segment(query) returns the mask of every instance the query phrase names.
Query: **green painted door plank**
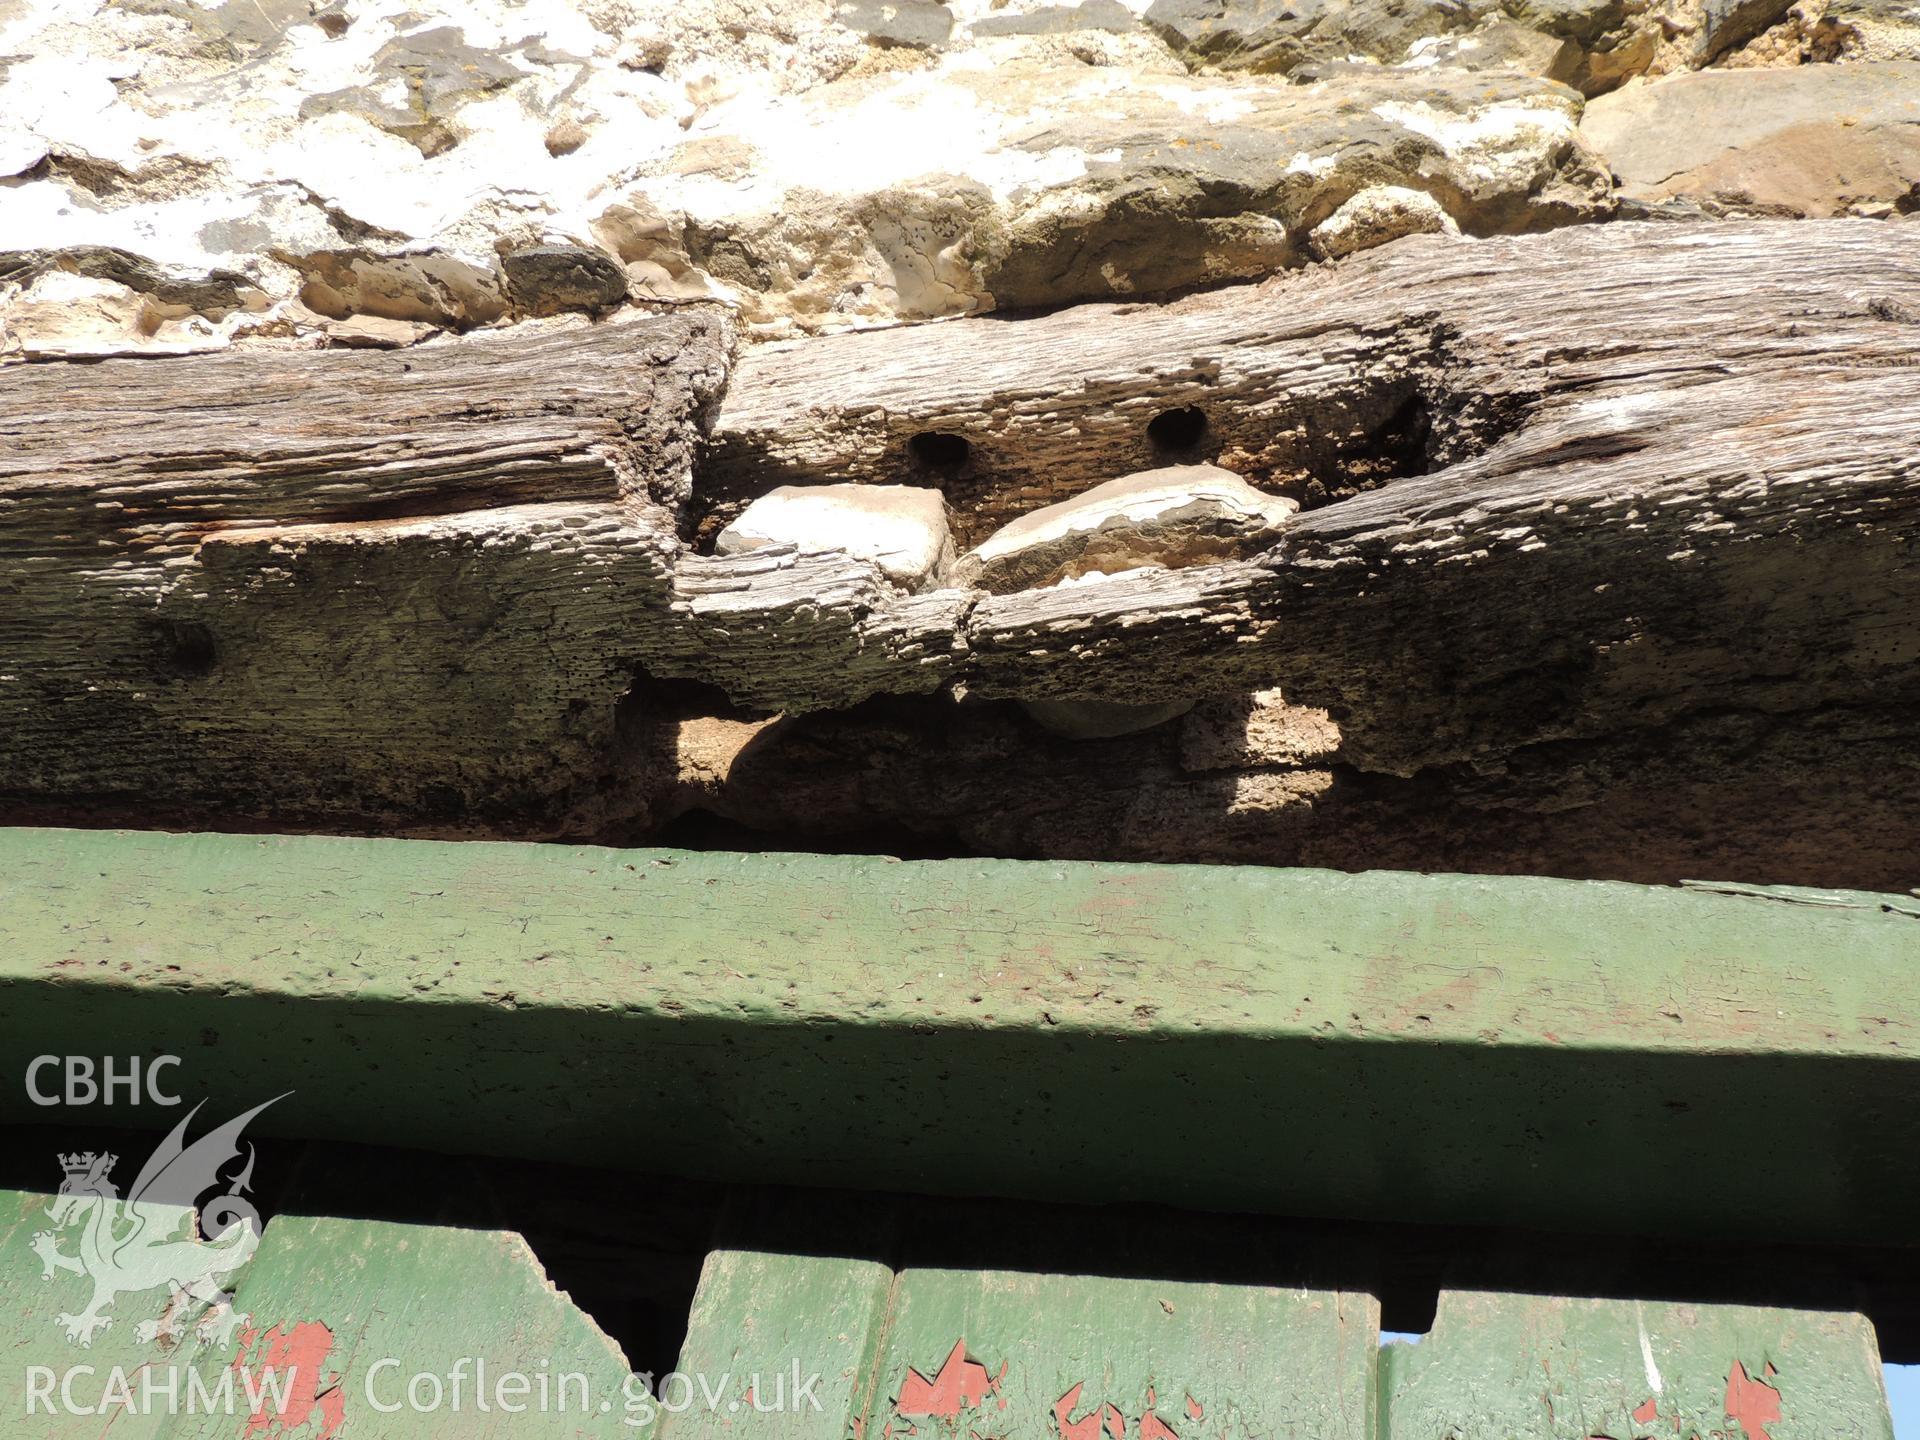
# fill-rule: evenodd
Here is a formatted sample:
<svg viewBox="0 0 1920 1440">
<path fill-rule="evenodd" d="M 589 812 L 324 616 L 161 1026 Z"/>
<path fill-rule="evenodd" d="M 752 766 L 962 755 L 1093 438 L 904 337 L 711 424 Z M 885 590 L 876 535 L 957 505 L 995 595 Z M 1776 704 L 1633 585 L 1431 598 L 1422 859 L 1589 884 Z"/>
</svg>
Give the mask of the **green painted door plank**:
<svg viewBox="0 0 1920 1440">
<path fill-rule="evenodd" d="M 1699 1440 L 1892 1440 L 1874 1328 L 1861 1314 L 1652 1301 L 1579 1299 L 1477 1292 L 1443 1292 L 1431 1334 L 1418 1344 L 1385 1347 L 1385 1440 L 1626 1440 Z"/>
<path fill-rule="evenodd" d="M 158 1440 L 167 1433 L 164 1403 L 144 1404 L 144 1372 L 157 1362 L 188 1369 L 212 1345 L 190 1324 L 171 1342 L 155 1334 L 168 1319 L 171 1290 L 164 1284 L 118 1292 L 95 1283 L 96 1274 L 141 1281 L 143 1266 L 102 1263 L 119 1243 L 177 1245 L 188 1235 L 193 1212 L 176 1207 L 151 1207 L 138 1218 L 153 1226 L 149 1233 L 136 1235 L 134 1221 L 92 1199 L 0 1191 L 0 1434 L 61 1440 L 97 1440 L 104 1431 L 115 1440 Z"/>
<path fill-rule="evenodd" d="M 844 1195 L 738 1189 L 728 1197 L 696 1289 L 677 1366 L 680 1375 L 660 1420 L 662 1440 L 743 1440 L 756 1435 L 788 1440 L 847 1440 L 868 1411 L 896 1273 L 889 1257 L 897 1243 L 896 1205 L 887 1197 L 863 1196 L 854 1204 Z"/>
<path fill-rule="evenodd" d="M 506 1232 L 283 1215 L 273 1218 L 225 1277 L 234 1301 L 174 1309 L 168 1277 L 202 1274 L 224 1245 L 193 1239 L 191 1210 L 0 1191 L 0 1435 L 52 1439 L 231 1440 L 243 1436 L 301 1436 L 305 1440 L 482 1440 L 493 1436 L 543 1440 L 652 1436 L 648 1411 L 617 1348 L 546 1277 L 523 1241 Z M 76 1331 L 64 1319 L 86 1315 L 101 1275 L 119 1284 L 93 1315 L 105 1324 Z M 43 1280 L 45 1253 L 75 1258 Z"/>
<path fill-rule="evenodd" d="M 1246 1440 L 1286 1435 L 1297 1440 L 1373 1440 L 1379 1308 L 1371 1296 L 1327 1291 L 1024 1272 L 910 1268 L 900 1274 L 873 1408 L 863 1428 L 866 1437 L 980 1437 L 989 1440 Z"/>
<path fill-rule="evenodd" d="M 617 1347 L 549 1281 L 523 1239 L 505 1232 L 281 1214 L 267 1225 L 260 1249 L 241 1275 L 235 1305 L 247 1316 L 231 1354 L 221 1358 L 261 1402 L 254 1411 L 266 1432 L 344 1440 L 580 1440 L 651 1434 L 622 1422 L 645 1413 Z M 178 1414 L 163 1440 L 229 1440 L 240 1432 L 225 1414 Z"/>
<path fill-rule="evenodd" d="M 886 1265 L 867 1259 L 722 1248 L 710 1253 L 702 1273 L 674 1383 L 662 1386 L 661 1440 L 721 1440 L 725 1437 L 778 1436 L 782 1440 L 843 1440 L 866 1412 L 878 1345 L 883 1335 L 894 1272 Z"/>
<path fill-rule="evenodd" d="M 1371 1296 L 1333 1290 L 914 1264 L 943 1221 L 908 1241 L 903 1269 L 825 1233 L 815 1254 L 734 1247 L 713 1254 L 694 1302 L 674 1408 L 660 1417 L 631 1384 L 618 1349 L 550 1283 L 519 1237 L 504 1232 L 279 1214 L 232 1276 L 235 1300 L 163 1332 L 172 1275 L 208 1270 L 153 1262 L 184 1249 L 202 1261 L 213 1247 L 186 1239 L 187 1212 L 168 1207 L 144 1236 L 125 1207 L 0 1191 L 0 1434 L 61 1440 L 130 1435 L 169 1440 L 298 1435 L 307 1440 L 426 1440 L 637 1436 L 850 1440 L 969 1436 L 984 1440 L 1243 1440 L 1652 1440 L 1892 1440 L 1873 1327 L 1860 1314 L 1642 1300 L 1444 1291 L 1432 1332 L 1420 1345 L 1378 1347 L 1378 1308 Z M 126 1282 L 96 1314 L 105 1328 L 76 1327 L 103 1272 Z M 137 1242 L 117 1265 L 101 1262 L 116 1238 Z"/>
<path fill-rule="evenodd" d="M 284 1133 L 596 1163 L 719 1178 L 829 1185 L 882 1176 L 890 1189 L 1178 1204 L 1368 1218 L 1910 1242 L 1910 1197 L 1920 1181 L 1920 923 L 1903 897 L 1761 895 L 1541 880 L 1189 867 L 702 854 L 509 844 L 0 830 L 0 1054 L 182 1054 L 182 1087 L 233 1111 L 293 1089 L 259 1124 Z M 1753 1116 L 1767 1117 L 1766 1183 L 1621 1186 L 1621 1165 L 1651 1155 L 1700 1175 L 1750 1174 Z M 1137 1164 L 1141 1135 L 1178 1136 L 1178 1164 Z M 11 1083 L 0 1087 L 0 1119 L 43 1120 Z M 158 1124 L 165 1116 L 121 1106 L 92 1112 L 103 1123 Z"/>
</svg>

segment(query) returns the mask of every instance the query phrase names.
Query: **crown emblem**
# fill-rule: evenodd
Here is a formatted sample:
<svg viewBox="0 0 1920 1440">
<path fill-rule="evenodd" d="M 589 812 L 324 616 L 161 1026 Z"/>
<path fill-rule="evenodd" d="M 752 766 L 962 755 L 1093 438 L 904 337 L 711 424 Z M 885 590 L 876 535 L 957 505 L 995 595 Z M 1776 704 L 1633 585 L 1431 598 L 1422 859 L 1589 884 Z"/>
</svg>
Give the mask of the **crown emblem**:
<svg viewBox="0 0 1920 1440">
<path fill-rule="evenodd" d="M 92 1174 L 103 1178 L 116 1162 L 118 1157 L 111 1154 L 99 1154 L 90 1151 L 70 1154 L 61 1153 L 57 1156 L 63 1170 L 70 1178 Z"/>
</svg>

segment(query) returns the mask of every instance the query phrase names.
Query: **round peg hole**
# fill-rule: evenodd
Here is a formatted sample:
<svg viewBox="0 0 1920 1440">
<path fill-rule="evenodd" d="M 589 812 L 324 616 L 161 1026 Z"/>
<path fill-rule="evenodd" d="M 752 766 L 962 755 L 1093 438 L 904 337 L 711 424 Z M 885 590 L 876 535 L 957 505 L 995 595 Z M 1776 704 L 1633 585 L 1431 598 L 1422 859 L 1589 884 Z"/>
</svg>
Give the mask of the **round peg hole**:
<svg viewBox="0 0 1920 1440">
<path fill-rule="evenodd" d="M 916 462 L 930 469 L 941 471 L 957 470 L 968 461 L 971 446 L 962 436 L 946 432 L 923 432 L 913 436 L 908 443 L 909 453 Z"/>
<path fill-rule="evenodd" d="M 1155 416 L 1147 426 L 1147 437 L 1157 451 L 1174 454 L 1190 451 L 1198 445 L 1206 432 L 1208 423 L 1205 412 L 1198 407 L 1191 406 L 1166 410 Z"/>
</svg>

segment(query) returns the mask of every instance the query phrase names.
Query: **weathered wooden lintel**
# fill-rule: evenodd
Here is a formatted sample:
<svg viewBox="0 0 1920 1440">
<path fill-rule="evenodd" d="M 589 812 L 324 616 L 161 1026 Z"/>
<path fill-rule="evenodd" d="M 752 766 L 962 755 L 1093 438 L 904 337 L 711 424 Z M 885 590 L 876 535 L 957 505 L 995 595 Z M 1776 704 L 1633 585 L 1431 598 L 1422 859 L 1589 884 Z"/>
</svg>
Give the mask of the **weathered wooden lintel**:
<svg viewBox="0 0 1920 1440">
<path fill-rule="evenodd" d="M 51 804 L 134 794 L 147 804 L 419 822 L 643 810 L 649 784 L 622 749 L 615 708 L 641 677 L 700 681 L 764 711 L 811 712 L 958 687 L 985 697 L 1178 700 L 1271 687 L 1338 713 L 1350 763 L 1396 777 L 1730 710 L 1822 722 L 1920 695 L 1913 537 L 1920 525 L 1913 368 L 1919 362 L 1920 244 L 1898 226 L 1831 224 L 1604 228 L 1472 243 L 1413 242 L 1337 268 L 1154 306 L 1083 306 L 1052 315 L 854 334 L 745 356 L 729 380 L 727 327 L 707 313 L 373 356 L 258 353 L 177 362 L 21 367 L 0 396 L 0 579 L 15 601 L 0 618 L 0 793 Z M 1155 460 L 1145 434 L 1158 408 L 1204 406 L 1204 452 L 1280 490 L 1357 484 L 1409 405 L 1425 438 L 1385 485 L 1309 511 L 1260 560 L 996 597 L 959 589 L 905 596 L 849 556 L 702 556 L 685 543 L 703 519 L 780 481 L 942 481 L 966 531 Z M 911 436 L 947 427 L 972 437 L 967 467 L 944 480 L 911 469 Z"/>
</svg>

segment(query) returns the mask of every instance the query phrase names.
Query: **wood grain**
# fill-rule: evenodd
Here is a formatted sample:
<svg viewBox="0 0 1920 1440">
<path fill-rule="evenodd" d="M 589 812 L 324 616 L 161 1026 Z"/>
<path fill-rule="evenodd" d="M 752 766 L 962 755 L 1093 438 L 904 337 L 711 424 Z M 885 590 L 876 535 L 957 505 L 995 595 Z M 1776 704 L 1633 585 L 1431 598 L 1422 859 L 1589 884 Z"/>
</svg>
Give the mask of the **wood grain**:
<svg viewBox="0 0 1920 1440">
<path fill-rule="evenodd" d="M 974 694 L 1155 700 L 1281 685 L 1296 702 L 1330 708 L 1342 724 L 1347 758 L 1365 770 L 1400 775 L 1543 743 L 1582 740 L 1730 704 L 1776 714 L 1920 694 L 1920 579 L 1912 549 L 1920 508 L 1920 229 L 1841 222 L 1823 226 L 1611 227 L 1509 241 L 1410 241 L 1347 267 L 1155 307 L 1086 307 L 1019 322 L 989 320 L 842 337 L 746 358 L 725 402 L 703 489 L 749 463 L 781 480 L 885 473 L 887 445 L 915 426 L 973 437 L 1002 511 L 1038 503 L 1027 480 L 1072 488 L 1145 461 L 1143 415 L 1149 408 L 1203 403 L 1224 459 L 1289 436 L 1285 464 L 1327 465 L 1347 432 L 1326 423 L 1324 406 L 1390 378 L 1428 413 L 1430 467 L 1309 511 L 1258 561 L 981 598 L 952 626 L 934 599 L 856 590 L 825 560 L 714 562 L 676 577 L 688 621 L 714 633 L 700 677 L 771 709 L 839 708 L 866 697 L 866 666 L 836 666 L 853 683 L 816 698 L 812 652 L 780 639 L 792 616 L 842 610 L 846 652 L 901 654 L 893 690 L 927 690 L 958 680 Z M 710 626 L 705 610 L 724 572 L 735 584 Z"/>
<path fill-rule="evenodd" d="M 858 799 L 870 743 L 810 756 L 763 745 L 751 786 L 688 798 L 683 721 L 727 708 L 840 717 L 881 696 L 926 703 L 889 721 L 931 775 L 957 726 L 941 698 L 1191 700 L 1277 688 L 1338 726 L 1340 775 L 1372 784 L 1367 834 L 1408 837 L 1499 813 L 1533 817 L 1489 865 L 1796 879 L 1755 864 L 1773 820 L 1753 797 L 1786 791 L 1840 878 L 1887 884 L 1920 836 L 1904 768 L 1920 694 L 1920 389 L 1920 229 L 1908 224 L 1615 225 L 1488 241 L 1409 240 L 1345 263 L 1177 300 L 850 334 L 747 353 L 725 385 L 729 339 L 712 314 L 463 341 L 389 355 L 255 355 L 15 368 L 0 399 L 1 614 L 0 793 L 39 816 L 180 816 L 459 833 L 650 833 L 693 802 L 745 818 L 782 785 L 839 774 L 834 823 L 981 833 L 922 786 Z M 1308 505 L 1277 548 L 1253 561 L 995 596 L 950 589 L 909 596 L 845 555 L 698 554 L 699 536 L 745 497 L 782 482 L 939 481 L 964 535 L 1156 457 L 1147 422 L 1187 405 L 1208 417 L 1196 450 Z M 1625 855 L 1632 808 L 1616 811 L 1600 862 L 1574 858 L 1578 817 L 1652 764 L 1706 787 L 1699 824 L 1648 872 Z M 1213 857 L 1203 816 L 1127 849 L 1093 807 L 1067 795 L 1064 852 Z M 968 440 L 961 470 L 936 476 L 910 458 L 911 437 L 933 431 Z M 1085 769 L 1070 744 L 1032 731 L 1015 758 L 1053 776 Z M 954 807 L 1005 811 L 1028 783 L 987 768 Z M 1228 791 L 1271 778 L 1258 766 L 1209 777 Z M 1300 850 L 1253 839 L 1235 857 L 1284 859 Z M 1454 799 L 1385 789 L 1444 777 Z"/>
<path fill-rule="evenodd" d="M 0 685 L 4 789 L 14 796 L 379 820 L 546 810 L 608 765 L 617 702 L 631 684 L 632 652 L 622 640 L 663 597 L 700 433 L 726 374 L 731 335 L 717 314 L 699 313 L 627 325 L 508 335 L 387 354 L 254 352 L 185 365 L 131 361 L 13 368 L 0 395 L 0 641 L 10 658 Z"/>
</svg>

